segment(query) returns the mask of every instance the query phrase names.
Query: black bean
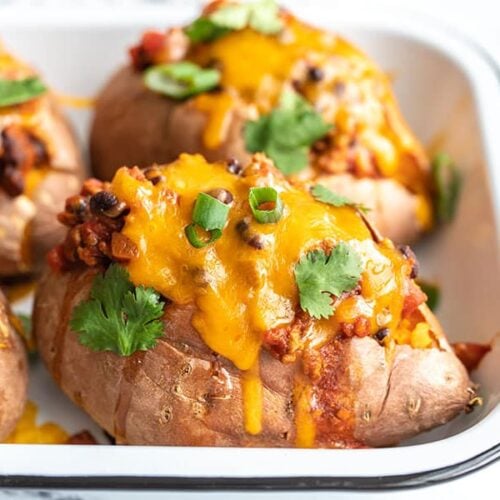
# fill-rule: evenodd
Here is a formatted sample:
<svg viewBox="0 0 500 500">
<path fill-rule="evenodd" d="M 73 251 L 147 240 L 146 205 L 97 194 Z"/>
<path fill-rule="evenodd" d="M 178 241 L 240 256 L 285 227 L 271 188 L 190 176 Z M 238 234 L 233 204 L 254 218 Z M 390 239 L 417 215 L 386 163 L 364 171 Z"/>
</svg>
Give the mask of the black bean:
<svg viewBox="0 0 500 500">
<path fill-rule="evenodd" d="M 380 343 L 382 343 L 389 333 L 389 329 L 387 328 L 383 328 L 376 332 L 374 336 L 376 340 Z"/>
<path fill-rule="evenodd" d="M 88 201 L 86 197 L 80 195 L 76 195 L 71 197 L 66 200 L 66 211 L 67 211 L 78 216 L 83 216 L 87 209 L 88 205 Z"/>
<path fill-rule="evenodd" d="M 265 248 L 265 242 L 263 236 L 257 233 L 250 231 L 250 227 L 247 219 L 243 219 L 236 224 L 236 230 L 241 236 L 244 242 L 250 246 L 254 248 L 259 250 Z"/>
<path fill-rule="evenodd" d="M 127 207 L 126 207 L 125 203 L 119 201 L 117 197 L 112 192 L 106 191 L 99 191 L 90 198 L 90 208 L 92 212 L 97 215 L 104 215 L 113 218 L 118 217 L 124 213 Z"/>
<path fill-rule="evenodd" d="M 307 73 L 309 80 L 316 82 L 317 82 L 321 81 L 324 77 L 324 73 L 322 69 L 318 67 L 313 67 L 308 68 L 308 73 Z"/>
<path fill-rule="evenodd" d="M 146 178 L 154 185 L 155 185 L 164 180 L 165 180 L 165 177 L 161 174 L 161 170 L 156 167 L 152 167 L 147 169 L 144 172 Z"/>
<path fill-rule="evenodd" d="M 223 188 L 216 188 L 207 192 L 207 195 L 208 194 L 222 203 L 229 205 L 233 202 L 233 195 L 227 190 Z"/>
<path fill-rule="evenodd" d="M 249 229 L 249 224 L 247 220 L 243 219 L 236 224 L 236 229 L 241 235 Z"/>
<path fill-rule="evenodd" d="M 231 158 L 227 160 L 227 170 L 231 173 L 235 175 L 239 175 L 242 173 L 243 169 L 239 161 L 235 158 Z"/>
<path fill-rule="evenodd" d="M 263 238 L 260 234 L 256 234 L 247 239 L 246 242 L 247 244 L 252 247 L 259 250 L 264 248 L 265 244 Z"/>
</svg>

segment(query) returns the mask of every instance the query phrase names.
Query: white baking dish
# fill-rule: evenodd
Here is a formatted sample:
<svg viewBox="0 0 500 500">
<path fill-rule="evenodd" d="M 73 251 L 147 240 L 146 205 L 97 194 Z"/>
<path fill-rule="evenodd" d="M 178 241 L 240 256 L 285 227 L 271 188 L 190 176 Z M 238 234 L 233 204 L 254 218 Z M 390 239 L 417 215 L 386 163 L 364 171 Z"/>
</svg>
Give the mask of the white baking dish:
<svg viewBox="0 0 500 500">
<path fill-rule="evenodd" d="M 500 278 L 499 261 L 500 219 L 500 79 L 493 65 L 470 43 L 427 20 L 403 13 L 371 10 L 368 3 L 335 7 L 328 1 L 305 2 L 283 2 L 315 24 L 339 31 L 362 47 L 395 77 L 395 89 L 406 117 L 423 142 L 448 151 L 459 163 L 465 175 L 465 187 L 458 214 L 454 223 L 418 246 L 424 276 L 440 282 L 443 298 L 439 314 L 452 341 L 487 342 L 500 328 Z M 497 459 L 500 452 L 500 340 L 484 361 L 474 378 L 481 383 L 486 405 L 476 411 L 398 448 L 363 450 L 301 450 L 91 446 L 0 445 L 0 486 L 104 488 L 148 487 L 167 488 L 270 487 L 283 488 L 389 488 L 431 483 L 461 475 Z M 47 11 L 26 16 L 7 12 L 0 22 L 0 35 L 11 49 L 39 67 L 58 92 L 92 97 L 114 68 L 125 59 L 125 50 L 144 28 L 173 25 L 194 15 L 196 2 L 172 2 L 169 7 L 151 7 L 138 11 Z M 55 420 L 71 432 L 87 428 L 105 439 L 97 428 L 57 390 L 41 365 L 36 365 L 29 396 L 41 406 L 41 419 Z M 86 110 L 69 110 L 84 144 L 90 112 Z"/>
</svg>

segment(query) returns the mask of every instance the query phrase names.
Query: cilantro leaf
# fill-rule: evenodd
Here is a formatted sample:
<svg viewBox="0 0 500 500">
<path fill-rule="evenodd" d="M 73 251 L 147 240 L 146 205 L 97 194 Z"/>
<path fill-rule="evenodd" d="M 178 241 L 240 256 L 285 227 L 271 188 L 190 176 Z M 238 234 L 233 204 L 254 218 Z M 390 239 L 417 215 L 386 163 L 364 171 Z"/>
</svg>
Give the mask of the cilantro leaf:
<svg viewBox="0 0 500 500">
<path fill-rule="evenodd" d="M 321 184 L 317 184 L 311 188 L 311 193 L 316 200 L 336 207 L 340 207 L 347 206 L 355 208 L 360 210 L 363 212 L 368 212 L 370 209 L 363 205 L 354 202 L 348 198 L 340 194 L 334 192 L 330 190 Z"/>
<path fill-rule="evenodd" d="M 0 78 L 0 107 L 20 104 L 31 100 L 46 92 L 47 89 L 41 80 L 37 77 L 30 77 L 20 80 L 9 80 Z"/>
<path fill-rule="evenodd" d="M 296 93 L 288 91 L 281 96 L 279 106 L 269 114 L 261 117 L 256 121 L 249 121 L 245 123 L 244 134 L 246 147 L 249 152 L 265 152 L 275 163 L 280 170 L 287 175 L 299 172 L 307 166 L 308 160 L 309 147 L 316 141 L 324 136 L 331 128 L 306 100 Z"/>
<path fill-rule="evenodd" d="M 258 32 L 269 35 L 275 34 L 282 30 L 283 23 L 279 16 L 279 7 L 274 0 L 261 0 L 254 2 L 237 4 L 223 5 L 208 16 L 196 19 L 193 23 L 186 27 L 184 31 L 191 41 L 196 43 L 213 41 L 233 31 L 244 29 L 248 26 Z"/>
<path fill-rule="evenodd" d="M 344 196 L 333 192 L 321 184 L 317 184 L 310 190 L 314 198 L 319 201 L 337 207 L 347 206 L 345 205 L 351 206 L 355 205 L 351 200 Z"/>
<path fill-rule="evenodd" d="M 361 260 L 357 252 L 348 245 L 341 241 L 328 256 L 323 250 L 311 251 L 301 258 L 295 269 L 295 279 L 299 290 L 300 304 L 301 308 L 315 318 L 329 318 L 334 312 L 331 295 L 338 297 L 344 292 L 348 292 L 355 288 L 360 278 L 362 269 Z"/>
<path fill-rule="evenodd" d="M 451 157 L 445 153 L 439 153 L 434 158 L 432 162 L 431 170 L 435 188 L 434 210 L 439 223 L 449 223 L 455 216 L 462 185 L 462 177 Z"/>
<path fill-rule="evenodd" d="M 71 329 L 79 334 L 79 340 L 81 344 L 95 351 L 111 351 L 122 356 L 129 356 L 139 350 L 146 350 L 156 346 L 156 340 L 163 334 L 163 324 L 161 320 L 164 306 L 159 295 L 154 289 L 141 286 L 136 287 L 130 282 L 128 272 L 118 264 L 112 264 L 104 275 L 96 275 L 90 293 L 90 299 L 80 303 L 74 310 L 70 324 Z"/>
</svg>

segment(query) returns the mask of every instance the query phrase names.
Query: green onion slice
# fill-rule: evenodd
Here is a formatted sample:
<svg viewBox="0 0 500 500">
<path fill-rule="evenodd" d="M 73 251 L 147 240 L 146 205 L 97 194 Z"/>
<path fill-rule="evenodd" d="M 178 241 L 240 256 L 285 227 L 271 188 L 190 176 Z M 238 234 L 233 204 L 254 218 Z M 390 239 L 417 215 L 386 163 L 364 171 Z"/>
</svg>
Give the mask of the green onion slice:
<svg viewBox="0 0 500 500">
<path fill-rule="evenodd" d="M 193 223 L 186 226 L 185 231 L 186 236 L 191 245 L 196 248 L 202 248 L 214 242 L 219 239 L 222 235 L 222 231 L 219 229 L 215 229 L 208 231 L 208 238 L 204 238 L 199 235 L 198 230 L 198 226 Z"/>
<path fill-rule="evenodd" d="M 230 206 L 225 204 L 208 194 L 204 193 L 200 193 L 197 198 L 194 206 L 192 219 L 193 223 L 189 225 L 185 228 L 185 232 L 188 239 L 192 246 L 196 248 L 202 248 L 220 238 L 228 217 Z M 209 233 L 209 239 L 203 239 L 198 232 L 198 228 Z"/>
<path fill-rule="evenodd" d="M 20 104 L 31 100 L 41 95 L 47 91 L 47 89 L 43 82 L 37 77 L 29 77 L 21 80 L 9 80 L 0 78 L 0 107 Z"/>
<path fill-rule="evenodd" d="M 219 71 L 215 69 L 205 69 L 195 64 L 185 61 L 174 63 L 157 65 L 148 69 L 144 74 L 144 82 L 147 88 L 153 91 L 175 99 L 184 99 L 197 94 L 205 92 L 214 88 L 220 83 L 221 75 Z"/>
<path fill-rule="evenodd" d="M 278 193 L 273 187 L 255 187 L 250 189 L 249 196 L 249 203 L 255 220 L 259 223 L 274 223 L 280 220 L 283 212 L 283 205 Z M 268 204 L 272 206 L 272 208 L 262 207 Z"/>
<path fill-rule="evenodd" d="M 193 222 L 207 231 L 215 229 L 222 230 L 225 226 L 230 209 L 230 206 L 225 204 L 208 194 L 204 193 L 200 193 L 196 200 L 193 212 Z"/>
</svg>

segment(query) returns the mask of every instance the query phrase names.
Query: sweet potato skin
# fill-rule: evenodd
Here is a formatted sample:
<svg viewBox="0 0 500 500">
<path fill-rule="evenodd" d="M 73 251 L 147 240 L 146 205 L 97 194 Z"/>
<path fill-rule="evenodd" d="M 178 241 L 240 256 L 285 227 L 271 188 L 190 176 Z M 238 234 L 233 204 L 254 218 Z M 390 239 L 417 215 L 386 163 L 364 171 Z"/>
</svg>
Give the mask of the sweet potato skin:
<svg viewBox="0 0 500 500">
<path fill-rule="evenodd" d="M 127 66 L 115 73 L 100 94 L 96 103 L 96 110 L 90 136 L 90 149 L 94 173 L 101 179 L 110 180 L 118 168 L 124 165 L 146 167 L 156 163 L 160 164 L 173 162 L 181 153 L 200 153 L 210 162 L 234 157 L 245 163 L 250 156 L 245 149 L 241 132 L 244 120 L 239 114 L 244 114 L 244 110 L 234 109 L 226 140 L 216 149 L 209 149 L 203 146 L 202 136 L 206 121 L 206 116 L 195 108 L 192 101 L 182 102 L 174 101 L 149 90 L 144 86 L 141 74 Z"/>
<path fill-rule="evenodd" d="M 11 323 L 11 313 L 6 299 L 0 291 L 0 442 L 2 442 L 13 430 L 18 420 L 21 416 L 23 412 L 27 393 L 28 373 L 27 360 L 24 346 L 22 341 Z"/>
<path fill-rule="evenodd" d="M 255 437 L 244 430 L 240 372 L 228 361 L 208 349 L 191 325 L 192 306 L 169 305 L 166 309 L 164 335 L 154 349 L 123 358 L 107 352 L 93 352 L 80 344 L 77 336 L 68 326 L 72 308 L 87 297 L 96 270 L 61 273 L 47 272 L 40 283 L 35 304 L 34 327 L 40 354 L 56 381 L 65 393 L 120 443 L 164 445 L 291 447 L 295 445 L 294 382 L 301 362 L 283 363 L 263 350 L 260 361 L 264 394 L 263 432 Z M 337 350 L 343 361 L 324 374 L 325 387 L 336 385 L 335 397 L 327 393 L 330 402 L 343 401 L 350 403 L 343 410 L 355 416 L 347 435 L 335 416 L 329 417 L 326 407 L 316 409 L 325 416 L 317 427 L 315 446 L 324 447 L 373 446 L 391 445 L 447 421 L 463 410 L 470 398 L 468 389 L 471 385 L 466 371 L 443 340 L 442 349 L 417 350 L 407 346 L 397 346 L 393 363 L 387 363 L 384 349 L 372 338 L 355 338 L 336 341 L 330 348 Z M 313 381 L 313 388 L 320 395 L 321 386 Z"/>
</svg>

